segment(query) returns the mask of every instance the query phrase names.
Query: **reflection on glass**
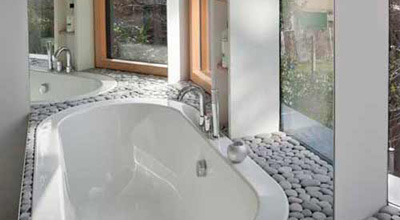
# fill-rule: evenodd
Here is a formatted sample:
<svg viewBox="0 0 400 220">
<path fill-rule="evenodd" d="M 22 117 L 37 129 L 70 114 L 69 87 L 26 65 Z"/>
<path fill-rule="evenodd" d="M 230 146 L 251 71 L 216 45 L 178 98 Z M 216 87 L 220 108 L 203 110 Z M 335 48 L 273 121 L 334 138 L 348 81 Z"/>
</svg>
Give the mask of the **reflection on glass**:
<svg viewBox="0 0 400 220">
<path fill-rule="evenodd" d="M 29 54 L 46 54 L 46 45 L 48 41 L 54 41 L 54 0 L 28 0 L 28 4 L 29 36 Z"/>
<path fill-rule="evenodd" d="M 109 0 L 108 21 L 109 22 L 108 29 L 108 53 L 109 58 L 160 64 L 167 64 L 167 19 L 166 0 Z"/>
<path fill-rule="evenodd" d="M 281 7 L 281 87 L 282 97 L 281 99 L 282 129 L 289 134 L 294 136 L 306 145 L 313 149 L 327 159 L 333 161 L 333 138 L 334 116 L 334 32 L 333 9 L 333 0 L 305 0 L 299 1 L 287 0 L 283 0 Z"/>
</svg>

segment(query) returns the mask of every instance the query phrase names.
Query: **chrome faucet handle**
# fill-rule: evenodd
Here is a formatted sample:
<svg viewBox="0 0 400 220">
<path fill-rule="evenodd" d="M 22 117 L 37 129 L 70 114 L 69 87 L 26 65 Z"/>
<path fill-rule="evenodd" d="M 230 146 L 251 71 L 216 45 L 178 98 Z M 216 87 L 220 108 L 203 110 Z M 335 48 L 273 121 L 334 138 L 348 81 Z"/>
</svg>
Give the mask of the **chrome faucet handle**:
<svg viewBox="0 0 400 220">
<path fill-rule="evenodd" d="M 199 119 L 199 126 L 201 127 L 205 127 L 206 116 L 200 116 Z"/>
<path fill-rule="evenodd" d="M 63 66 L 62 62 L 57 60 L 56 63 L 56 68 L 57 72 L 60 72 L 58 73 L 62 72 L 63 68 Z"/>
<path fill-rule="evenodd" d="M 233 163 L 240 163 L 244 161 L 248 155 L 249 153 L 249 149 L 245 144 L 243 141 L 234 141 L 233 143 L 228 146 L 227 152 L 227 156 L 229 160 Z"/>
<path fill-rule="evenodd" d="M 211 131 L 212 117 L 211 115 L 208 115 L 204 116 L 204 130 L 206 133 L 210 133 Z"/>
</svg>

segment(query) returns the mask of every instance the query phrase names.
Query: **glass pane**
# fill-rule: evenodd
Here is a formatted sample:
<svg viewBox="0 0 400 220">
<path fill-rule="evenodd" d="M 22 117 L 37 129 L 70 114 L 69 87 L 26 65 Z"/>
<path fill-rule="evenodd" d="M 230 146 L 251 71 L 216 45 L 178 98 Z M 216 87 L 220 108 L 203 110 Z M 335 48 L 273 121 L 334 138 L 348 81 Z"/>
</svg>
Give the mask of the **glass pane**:
<svg viewBox="0 0 400 220">
<path fill-rule="evenodd" d="M 390 46 L 389 50 L 390 60 L 390 80 L 389 115 L 390 119 L 389 126 L 389 130 L 390 138 L 389 147 L 391 148 L 390 157 L 390 173 L 400 177 L 400 76 L 400 9 L 400 0 L 390 0 L 390 35 L 389 42 Z"/>
<path fill-rule="evenodd" d="M 334 41 L 333 0 L 305 0 L 301 1 L 283 0 L 281 7 L 281 90 L 282 94 L 281 101 L 281 126 L 284 131 L 296 138 L 328 160 L 333 161 L 334 94 Z"/>
<path fill-rule="evenodd" d="M 108 54 L 109 58 L 160 64 L 167 64 L 168 53 L 167 48 L 167 17 L 166 0 L 109 0 L 108 21 Z"/>
<path fill-rule="evenodd" d="M 400 193 L 399 189 L 400 181 L 399 176 L 400 178 L 400 76 L 400 5 L 400 0 L 390 0 L 389 19 L 390 17 L 389 24 L 389 71 L 390 84 L 389 97 L 389 173 L 391 174 L 389 177 L 389 201 L 398 205 L 400 205 Z"/>
<path fill-rule="evenodd" d="M 54 0 L 28 0 L 28 7 L 29 29 L 29 54 L 46 54 L 46 41 L 54 41 Z"/>
</svg>

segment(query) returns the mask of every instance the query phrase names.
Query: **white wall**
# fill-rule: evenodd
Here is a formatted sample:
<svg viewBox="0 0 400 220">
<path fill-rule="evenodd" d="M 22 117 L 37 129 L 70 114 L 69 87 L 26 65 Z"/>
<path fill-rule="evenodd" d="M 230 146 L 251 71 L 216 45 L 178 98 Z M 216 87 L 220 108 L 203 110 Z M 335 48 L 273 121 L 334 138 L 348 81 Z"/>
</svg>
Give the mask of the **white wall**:
<svg viewBox="0 0 400 220">
<path fill-rule="evenodd" d="M 94 59 L 95 55 L 94 53 L 95 49 L 94 42 L 94 25 L 93 0 L 75 0 L 75 22 L 76 20 L 75 29 L 75 67 L 78 71 L 87 69 L 94 68 Z"/>
<path fill-rule="evenodd" d="M 54 36 L 55 40 L 54 45 L 56 50 L 57 48 L 65 45 L 66 37 L 64 34 L 60 34 L 60 30 L 66 30 L 66 21 L 65 23 L 66 15 L 66 8 L 67 2 L 64 0 L 54 0 L 54 21 L 55 19 L 54 26 Z"/>
<path fill-rule="evenodd" d="M 233 138 L 261 133 L 279 131 L 280 106 L 279 63 L 279 0 L 234 0 L 230 0 L 230 31 L 231 53 L 229 81 L 229 119 L 230 133 Z"/>
<path fill-rule="evenodd" d="M 388 1 L 376 0 L 336 0 L 335 5 L 336 33 L 335 74 L 336 92 L 335 163 L 335 219 L 342 220 L 358 220 L 370 216 L 381 207 L 385 205 L 387 200 L 387 160 L 388 154 L 387 150 L 388 136 Z"/>
<path fill-rule="evenodd" d="M 189 0 L 168 0 L 167 3 L 167 23 L 168 33 L 168 79 L 169 83 L 175 83 L 181 81 L 188 80 L 190 75 L 189 68 L 189 4 Z"/>
<path fill-rule="evenodd" d="M 217 67 L 218 63 L 222 61 L 222 48 L 221 44 L 222 32 L 227 29 L 228 17 L 228 3 L 223 1 L 217 0 L 211 0 L 210 9 L 210 40 L 211 44 L 210 57 L 211 70 L 213 81 L 213 87 L 215 86 L 218 90 L 219 94 L 220 114 L 220 125 L 226 127 L 228 124 L 228 71 L 222 70 Z"/>
<path fill-rule="evenodd" d="M 94 68 L 95 51 L 94 40 L 94 21 L 93 0 L 54 0 L 55 20 L 55 50 L 62 46 L 66 46 L 71 50 L 74 69 L 78 71 Z M 75 28 L 74 33 L 66 33 L 66 20 L 67 12 L 69 9 L 69 3 L 74 2 L 75 6 L 74 10 Z"/>
<path fill-rule="evenodd" d="M 28 50 L 27 15 L 27 1 L 0 0 L 0 12 L 1 16 L 0 23 L 0 46 L 2 53 L 0 53 L 0 155 L 0 219 L 17 219 L 20 188 L 26 137 L 26 119 L 29 111 L 28 78 Z"/>
</svg>

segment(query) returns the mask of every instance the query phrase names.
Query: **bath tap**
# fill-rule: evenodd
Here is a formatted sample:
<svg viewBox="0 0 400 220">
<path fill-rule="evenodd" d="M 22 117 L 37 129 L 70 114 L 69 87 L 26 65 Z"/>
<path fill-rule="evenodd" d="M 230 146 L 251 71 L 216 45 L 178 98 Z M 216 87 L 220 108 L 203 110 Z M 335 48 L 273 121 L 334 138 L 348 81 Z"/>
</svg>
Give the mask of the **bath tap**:
<svg viewBox="0 0 400 220">
<path fill-rule="evenodd" d="M 56 60 L 57 66 L 57 71 L 60 72 L 62 71 L 62 63 L 59 61 L 57 61 L 62 53 L 65 52 L 66 54 L 67 62 L 66 71 L 67 73 L 71 73 L 73 71 L 72 64 L 72 58 L 71 51 L 66 47 L 61 47 L 55 52 L 54 57 L 55 62 Z"/>
<path fill-rule="evenodd" d="M 199 125 L 203 128 L 205 128 L 205 107 L 206 109 L 205 102 L 205 92 L 201 87 L 193 85 L 192 85 L 185 87 L 179 92 L 177 100 L 180 101 L 182 101 L 185 96 L 186 95 L 191 92 L 196 92 L 199 98 L 199 108 L 200 116 Z"/>
<path fill-rule="evenodd" d="M 218 138 L 219 136 L 220 131 L 219 126 L 219 108 L 217 94 L 217 90 L 213 90 L 212 93 L 213 100 L 212 101 L 212 114 L 210 115 L 206 115 L 206 107 L 205 98 L 206 94 L 204 90 L 200 87 L 195 85 L 192 85 L 185 87 L 179 92 L 177 100 L 182 101 L 185 95 L 191 92 L 196 92 L 199 98 L 199 109 L 200 115 L 199 124 L 205 133 L 209 134 L 210 137 L 214 138 Z M 211 132 L 212 129 L 212 134 Z"/>
</svg>

